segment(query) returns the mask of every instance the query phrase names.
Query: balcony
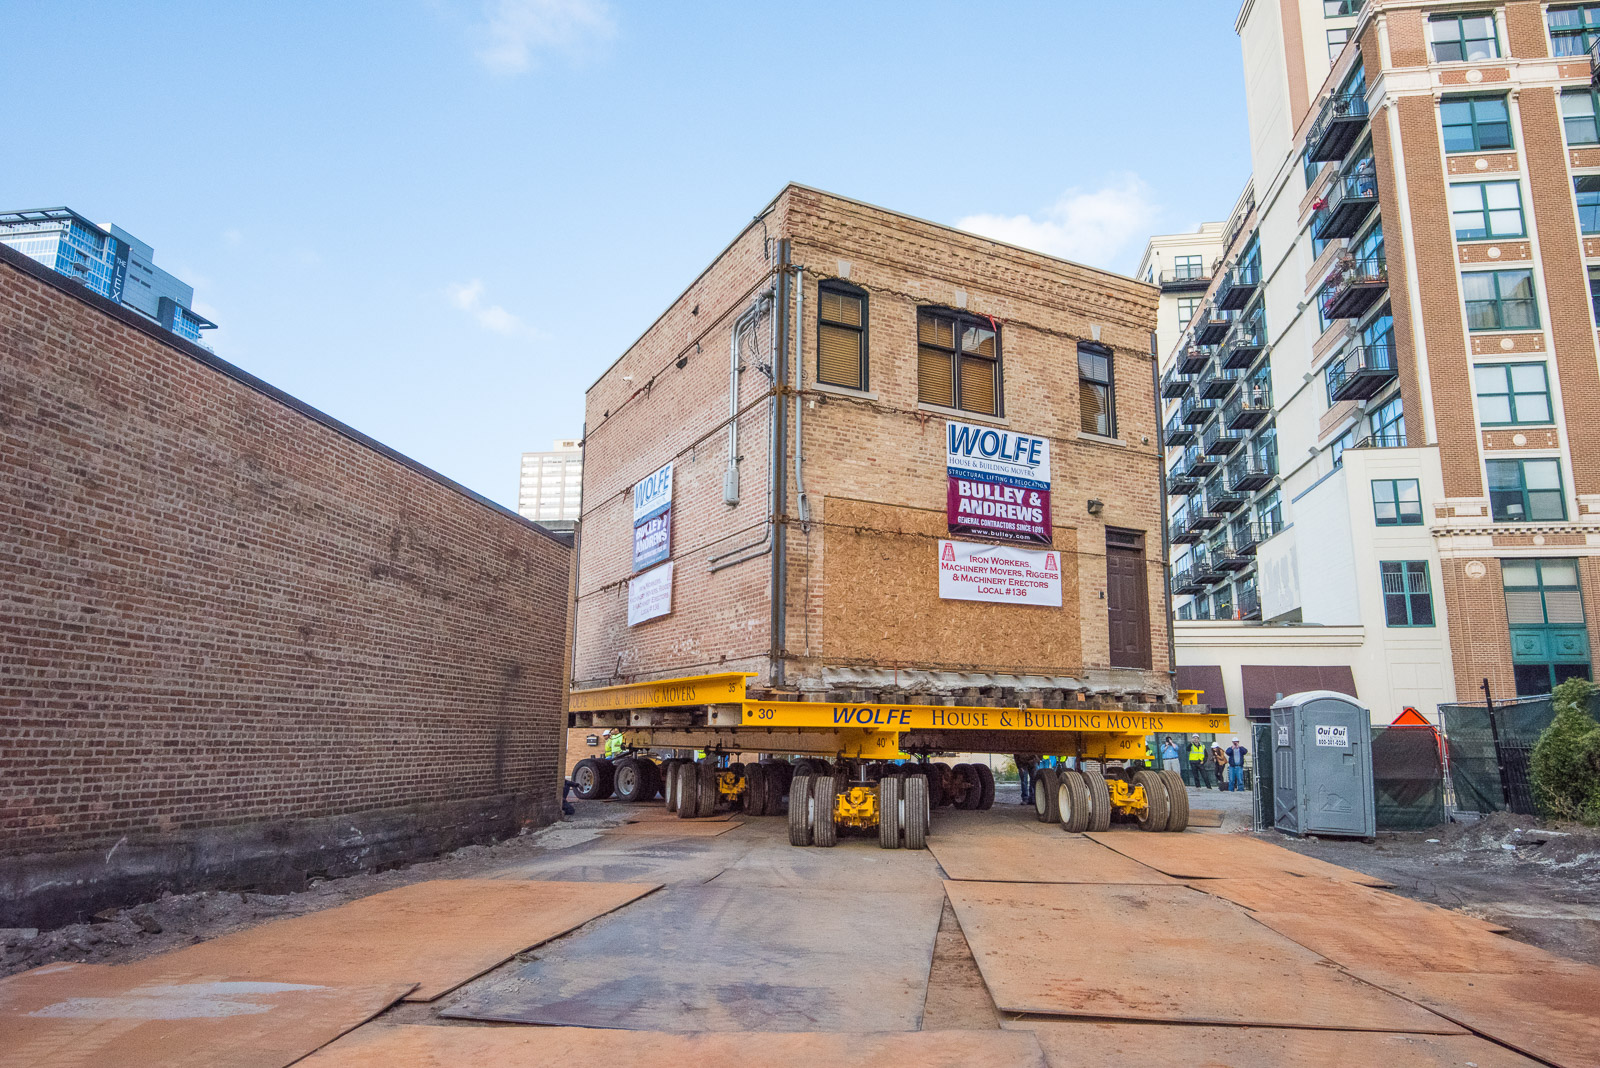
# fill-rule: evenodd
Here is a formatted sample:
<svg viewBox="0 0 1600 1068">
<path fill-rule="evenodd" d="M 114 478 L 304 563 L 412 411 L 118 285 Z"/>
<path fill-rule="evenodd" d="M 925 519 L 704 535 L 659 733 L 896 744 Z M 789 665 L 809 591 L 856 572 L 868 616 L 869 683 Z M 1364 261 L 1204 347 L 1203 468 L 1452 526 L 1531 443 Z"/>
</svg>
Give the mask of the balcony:
<svg viewBox="0 0 1600 1068">
<path fill-rule="evenodd" d="M 1211 513 L 1203 508 L 1199 495 L 1189 500 L 1187 529 L 1199 532 L 1208 532 L 1218 527 L 1222 522 L 1222 517 Z"/>
<path fill-rule="evenodd" d="M 1286 529 L 1286 525 L 1282 518 L 1280 506 L 1275 506 L 1269 510 L 1261 513 L 1259 519 L 1255 533 L 1258 543 L 1264 542 Z"/>
<path fill-rule="evenodd" d="M 1238 603 L 1237 608 L 1237 618 L 1241 620 L 1261 620 L 1262 613 L 1259 592 L 1253 585 L 1240 588 L 1237 594 Z"/>
<path fill-rule="evenodd" d="M 1206 455 L 1212 457 L 1225 457 L 1233 454 L 1243 445 L 1245 436 L 1241 431 L 1223 429 L 1220 423 L 1213 423 L 1206 428 L 1202 438 L 1202 448 Z"/>
<path fill-rule="evenodd" d="M 1325 281 L 1320 298 L 1323 316 L 1328 319 L 1358 318 L 1384 297 L 1388 288 L 1387 264 L 1383 256 L 1370 256 L 1361 258 L 1347 257 L 1340 259 Z"/>
<path fill-rule="evenodd" d="M 1215 459 L 1209 456 L 1199 446 L 1191 446 L 1185 450 L 1183 461 L 1184 474 L 1191 478 L 1204 479 L 1217 471 L 1219 465 Z"/>
<path fill-rule="evenodd" d="M 1214 363 L 1200 378 L 1199 389 L 1202 396 L 1208 399 L 1220 400 L 1228 396 L 1234 389 L 1241 377 L 1241 372 L 1223 369 Z"/>
<path fill-rule="evenodd" d="M 1202 553 L 1197 550 L 1191 556 L 1191 565 L 1195 581 L 1207 586 L 1211 585 L 1223 580 L 1227 577 L 1225 572 L 1221 569 L 1215 557 L 1209 552 Z"/>
<path fill-rule="evenodd" d="M 1397 377 L 1397 370 L 1392 343 L 1356 346 L 1338 360 L 1328 365 L 1326 373 L 1330 402 L 1370 399 Z"/>
<path fill-rule="evenodd" d="M 1208 399 L 1195 393 L 1192 393 L 1183 400 L 1178 413 L 1179 420 L 1189 426 L 1199 426 L 1208 421 L 1217 410 L 1218 406 L 1216 401 Z"/>
<path fill-rule="evenodd" d="M 1247 495 L 1242 492 L 1230 489 L 1220 483 L 1207 489 L 1205 495 L 1207 511 L 1215 515 L 1224 516 L 1233 514 L 1247 502 Z"/>
<path fill-rule="evenodd" d="M 1313 236 L 1320 240 L 1353 237 L 1378 203 L 1377 185 L 1374 171 L 1369 165 L 1336 179 L 1322 202 L 1316 205 L 1320 210 L 1313 228 Z"/>
<path fill-rule="evenodd" d="M 1591 80 L 1591 87 L 1600 89 L 1600 39 L 1597 39 L 1591 46 L 1588 53 L 1590 62 Z"/>
<path fill-rule="evenodd" d="M 1168 495 L 1186 498 L 1195 493 L 1200 487 L 1200 482 L 1183 470 L 1181 463 L 1169 471 L 1167 486 Z"/>
<path fill-rule="evenodd" d="M 1197 581 L 1193 568 L 1185 568 L 1174 575 L 1172 582 L 1172 591 L 1174 595 L 1194 595 L 1203 592 L 1206 587 L 1205 583 Z"/>
<path fill-rule="evenodd" d="M 1161 396 L 1167 399 L 1180 399 L 1190 390 L 1192 383 L 1192 375 L 1180 374 L 1174 367 L 1164 375 L 1161 382 Z"/>
<path fill-rule="evenodd" d="M 1194 428 L 1181 422 L 1179 416 L 1175 413 L 1166 423 L 1164 435 L 1164 444 L 1169 447 L 1180 447 L 1190 445 L 1196 440 Z"/>
<path fill-rule="evenodd" d="M 1260 269 L 1256 262 L 1235 266 L 1228 270 L 1218 288 L 1215 299 L 1217 308 L 1228 311 L 1239 311 L 1246 307 L 1259 289 L 1260 285 Z"/>
<path fill-rule="evenodd" d="M 1174 513 L 1170 522 L 1170 538 L 1174 544 L 1192 544 L 1200 542 L 1203 538 L 1203 533 L 1200 529 L 1192 527 L 1189 522 L 1190 512 L 1185 508 Z"/>
<path fill-rule="evenodd" d="M 1262 454 L 1255 454 L 1238 457 L 1227 465 L 1226 477 L 1229 488 L 1244 492 L 1253 492 L 1268 486 L 1277 474 L 1277 465 L 1275 453 L 1269 452 Z"/>
<path fill-rule="evenodd" d="M 1161 272 L 1158 277 L 1158 283 L 1162 293 L 1204 291 L 1209 287 L 1213 272 L 1208 268 L 1196 266 L 1185 266 Z"/>
<path fill-rule="evenodd" d="M 1334 93 L 1324 103 L 1306 138 L 1306 158 L 1314 162 L 1341 161 L 1360 136 L 1368 121 L 1368 105 L 1363 92 Z"/>
<path fill-rule="evenodd" d="M 1230 537 L 1234 556 L 1242 558 L 1254 558 L 1258 545 L 1255 525 L 1246 519 L 1234 524 L 1230 531 Z"/>
<path fill-rule="evenodd" d="M 1216 556 L 1216 563 L 1222 569 L 1235 574 L 1249 570 L 1255 566 L 1254 553 L 1254 544 L 1252 539 L 1250 553 L 1243 553 L 1236 548 Z"/>
<path fill-rule="evenodd" d="M 1215 354 L 1212 347 L 1189 343 L 1181 346 L 1178 353 L 1174 371 L 1179 375 L 1194 376 L 1200 374 Z"/>
<path fill-rule="evenodd" d="M 1220 358 L 1224 367 L 1233 370 L 1248 369 L 1265 348 L 1265 330 L 1260 311 L 1246 319 L 1237 320 L 1220 347 Z"/>
<path fill-rule="evenodd" d="M 1393 448 L 1406 448 L 1408 443 L 1404 432 L 1389 430 L 1373 434 L 1361 439 L 1350 448 L 1354 449 Z"/>
<path fill-rule="evenodd" d="M 1270 386 L 1264 381 L 1252 381 L 1244 384 L 1243 388 L 1228 401 L 1223 410 L 1223 421 L 1229 430 L 1247 430 L 1255 428 L 1272 414 L 1272 402 Z"/>
<path fill-rule="evenodd" d="M 1194 335 L 1196 343 L 1203 346 L 1214 346 L 1224 338 L 1233 321 L 1230 315 L 1208 304 L 1196 314 Z"/>
</svg>

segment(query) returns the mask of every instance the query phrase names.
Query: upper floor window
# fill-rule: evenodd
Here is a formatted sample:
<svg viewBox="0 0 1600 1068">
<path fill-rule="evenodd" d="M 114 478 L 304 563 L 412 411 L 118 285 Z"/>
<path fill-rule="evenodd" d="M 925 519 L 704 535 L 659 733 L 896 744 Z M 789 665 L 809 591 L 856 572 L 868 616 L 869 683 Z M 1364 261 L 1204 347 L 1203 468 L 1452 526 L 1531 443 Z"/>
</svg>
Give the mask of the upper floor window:
<svg viewBox="0 0 1600 1068">
<path fill-rule="evenodd" d="M 1078 357 L 1080 377 L 1080 407 L 1081 429 L 1085 432 L 1110 437 L 1115 436 L 1114 384 L 1112 374 L 1113 362 L 1110 350 L 1081 342 L 1078 347 Z"/>
<path fill-rule="evenodd" d="M 1462 273 L 1468 330 L 1488 330 L 1538 328 L 1539 320 L 1530 269 Z"/>
<path fill-rule="evenodd" d="M 863 391 L 867 386 L 867 301 L 865 293 L 855 288 L 835 282 L 823 282 L 819 287 L 817 378 L 820 382 Z"/>
<path fill-rule="evenodd" d="M 1587 269 L 1592 311 L 1596 324 L 1600 326 L 1600 267 L 1591 266 Z"/>
<path fill-rule="evenodd" d="M 1389 627 L 1434 626 L 1434 617 L 1427 561 L 1385 561 L 1380 564 L 1386 623 Z"/>
<path fill-rule="evenodd" d="M 1330 63 L 1336 62 L 1340 54 L 1350 39 L 1352 32 L 1351 28 L 1330 29 L 1326 31 Z"/>
<path fill-rule="evenodd" d="M 1174 257 L 1174 277 L 1178 279 L 1196 279 L 1205 277 L 1203 255 L 1180 255 Z"/>
<path fill-rule="evenodd" d="M 1498 522 L 1558 521 L 1566 519 L 1564 490 L 1559 461 L 1555 459 L 1529 460 L 1488 460 L 1486 464 L 1492 519 Z"/>
<path fill-rule="evenodd" d="M 1600 234 L 1600 175 L 1582 175 L 1574 178 L 1574 185 L 1580 229 L 1583 234 Z"/>
<path fill-rule="evenodd" d="M 1491 238 L 1521 238 L 1526 234 L 1519 182 L 1512 180 L 1451 185 L 1448 198 L 1457 240 L 1471 240 Z"/>
<path fill-rule="evenodd" d="M 1420 497 L 1420 482 L 1416 479 L 1378 479 L 1371 483 L 1376 524 L 1381 526 L 1420 525 L 1424 522 Z"/>
<path fill-rule="evenodd" d="M 1596 38 L 1600 36 L 1600 5 L 1588 4 L 1580 6 L 1554 7 L 1548 9 L 1547 18 L 1553 56 L 1580 56 L 1586 54 Z"/>
<path fill-rule="evenodd" d="M 1195 312 L 1204 300 L 1203 296 L 1177 297 L 1177 309 L 1180 328 L 1186 328 L 1193 319 Z"/>
<path fill-rule="evenodd" d="M 1372 436 L 1372 444 L 1378 447 L 1391 448 L 1405 447 L 1407 442 L 1402 399 L 1397 395 L 1373 411 L 1370 417 Z"/>
<path fill-rule="evenodd" d="M 1428 37 L 1435 62 L 1472 61 L 1499 57 L 1496 27 L 1493 14 L 1435 15 L 1428 22 Z"/>
<path fill-rule="evenodd" d="M 918 316 L 918 397 L 920 402 L 996 416 L 1002 414 L 1001 395 L 1001 371 L 998 334 L 992 321 L 956 313 L 921 310 Z"/>
<path fill-rule="evenodd" d="M 1331 444 L 1331 452 L 1333 464 L 1335 468 L 1342 466 L 1343 453 L 1356 446 L 1356 426 L 1351 426 L 1337 439 Z"/>
<path fill-rule="evenodd" d="M 1548 424 L 1552 422 L 1552 407 L 1545 363 L 1479 364 L 1474 369 L 1474 381 L 1481 426 L 1505 426 L 1529 424 Z"/>
<path fill-rule="evenodd" d="M 1323 0 L 1323 4 L 1325 17 L 1340 17 L 1354 15 L 1358 12 L 1364 0 Z"/>
<path fill-rule="evenodd" d="M 1567 89 L 1561 93 L 1561 109 L 1564 132 L 1568 145 L 1576 145 L 1600 143 L 1600 130 L 1597 126 L 1596 115 L 1596 93 L 1590 89 Z"/>
<path fill-rule="evenodd" d="M 1512 142 L 1508 107 L 1505 95 L 1494 96 L 1446 98 L 1441 101 L 1440 109 L 1445 152 L 1479 151 L 1512 148 Z"/>
<path fill-rule="evenodd" d="M 1576 559 L 1534 559 L 1501 559 L 1501 570 L 1509 623 L 1514 626 L 1581 625 L 1586 623 Z"/>
</svg>

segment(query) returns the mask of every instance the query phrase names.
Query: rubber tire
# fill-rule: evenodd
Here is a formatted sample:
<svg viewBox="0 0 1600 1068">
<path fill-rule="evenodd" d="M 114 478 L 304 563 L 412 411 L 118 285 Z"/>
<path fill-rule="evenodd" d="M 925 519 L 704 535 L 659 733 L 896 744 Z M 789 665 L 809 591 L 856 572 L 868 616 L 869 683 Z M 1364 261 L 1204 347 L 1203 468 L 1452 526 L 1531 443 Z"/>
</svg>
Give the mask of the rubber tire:
<svg viewBox="0 0 1600 1068">
<path fill-rule="evenodd" d="M 942 786 L 942 778 L 939 772 L 933 766 L 924 766 L 920 775 L 925 781 L 930 808 L 936 808 L 943 804 L 944 800 Z"/>
<path fill-rule="evenodd" d="M 665 763 L 663 771 L 664 781 L 664 807 L 667 812 L 676 812 L 679 803 L 680 791 L 680 770 L 683 764 L 676 760 L 670 760 Z"/>
<path fill-rule="evenodd" d="M 833 775 L 824 775 L 813 778 L 811 790 L 813 796 L 815 818 L 812 829 L 812 843 L 819 847 L 831 847 L 836 845 L 838 840 L 837 829 L 833 816 L 835 799 L 838 789 L 838 778 Z"/>
<path fill-rule="evenodd" d="M 699 788 L 698 794 L 697 817 L 709 817 L 715 815 L 719 798 L 718 787 L 718 779 L 722 770 L 713 764 L 698 765 L 697 779 Z"/>
<path fill-rule="evenodd" d="M 1072 769 L 1062 769 L 1058 776 L 1058 816 L 1063 829 L 1070 833 L 1081 833 L 1089 828 L 1092 818 L 1090 792 L 1085 778 L 1079 771 Z"/>
<path fill-rule="evenodd" d="M 617 801 L 628 803 L 636 803 L 640 801 L 648 783 L 648 772 L 643 769 L 638 759 L 631 757 L 623 757 L 617 761 L 613 767 L 613 795 Z"/>
<path fill-rule="evenodd" d="M 980 784 L 980 799 L 977 807 L 981 810 L 988 810 L 992 808 L 995 799 L 996 787 L 992 769 L 985 763 L 972 765 L 978 776 Z"/>
<path fill-rule="evenodd" d="M 1156 832 L 1165 831 L 1170 813 L 1167 784 L 1160 774 L 1150 769 L 1142 769 L 1135 773 L 1132 784 L 1143 788 L 1147 800 L 1147 804 L 1144 815 L 1137 820 L 1141 830 Z"/>
<path fill-rule="evenodd" d="M 744 797 L 744 811 L 749 816 L 764 816 L 768 814 L 767 802 L 768 794 L 767 788 L 768 770 L 766 766 L 758 763 L 746 764 L 744 770 L 746 785 Z"/>
<path fill-rule="evenodd" d="M 950 776 L 953 792 L 952 806 L 961 810 L 975 810 L 981 798 L 981 790 L 972 765 L 965 763 L 958 763 L 951 768 Z"/>
<path fill-rule="evenodd" d="M 696 818 L 699 814 L 699 776 L 700 766 L 693 762 L 687 762 L 678 768 L 678 804 L 676 810 L 678 817 L 684 819 Z"/>
<path fill-rule="evenodd" d="M 936 762 L 930 765 L 930 777 L 938 780 L 936 788 L 931 789 L 930 798 L 937 796 L 937 806 L 942 807 L 955 805 L 955 800 L 950 787 L 952 783 L 952 769 L 949 764 L 942 762 Z"/>
<path fill-rule="evenodd" d="M 637 800 L 641 802 L 650 802 L 659 796 L 662 783 L 660 768 L 656 762 L 646 757 L 635 757 L 643 776 L 641 793 Z"/>
<path fill-rule="evenodd" d="M 1038 820 L 1043 823 L 1052 824 L 1060 822 L 1060 814 L 1057 797 L 1059 774 L 1055 768 L 1038 768 L 1033 772 L 1034 808 Z"/>
<path fill-rule="evenodd" d="M 789 794 L 788 819 L 789 841 L 792 846 L 805 847 L 812 845 L 812 836 L 809 818 L 809 802 L 812 777 L 805 774 L 797 774 L 792 781 Z"/>
<path fill-rule="evenodd" d="M 1097 769 L 1083 769 L 1078 773 L 1084 778 L 1089 800 L 1089 832 L 1098 833 L 1108 831 L 1111 825 L 1112 810 L 1109 787 L 1102 772 Z"/>
<path fill-rule="evenodd" d="M 895 849 L 901 846 L 900 822 L 901 818 L 901 788 L 902 780 L 894 776 L 886 776 L 879 781 L 877 793 L 879 806 L 879 844 L 882 849 Z"/>
<path fill-rule="evenodd" d="M 766 795 L 765 810 L 768 815 L 777 815 L 784 812 L 785 800 L 788 794 L 788 780 L 787 765 L 771 763 L 766 765 L 765 783 Z"/>
<path fill-rule="evenodd" d="M 602 758 L 588 757 L 579 761 L 573 771 L 574 793 L 580 800 L 604 800 L 612 795 L 614 781 L 612 764 Z"/>
<path fill-rule="evenodd" d="M 903 803 L 905 807 L 906 819 L 904 829 L 904 848 L 919 850 L 926 848 L 926 838 L 931 825 L 931 810 L 928 779 L 920 775 L 910 775 L 904 781 Z"/>
<path fill-rule="evenodd" d="M 1161 774 L 1168 786 L 1169 814 L 1165 830 L 1169 832 L 1182 832 L 1187 828 L 1189 820 L 1189 802 L 1186 785 L 1182 780 L 1180 773 L 1164 769 Z"/>
</svg>

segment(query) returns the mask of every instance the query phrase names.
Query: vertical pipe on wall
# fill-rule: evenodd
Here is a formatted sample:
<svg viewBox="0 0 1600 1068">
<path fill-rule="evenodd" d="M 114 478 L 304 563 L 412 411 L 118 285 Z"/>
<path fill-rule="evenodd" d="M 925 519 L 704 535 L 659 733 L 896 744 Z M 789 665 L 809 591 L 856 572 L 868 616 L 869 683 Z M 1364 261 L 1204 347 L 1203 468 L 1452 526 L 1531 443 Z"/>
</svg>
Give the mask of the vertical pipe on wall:
<svg viewBox="0 0 1600 1068">
<path fill-rule="evenodd" d="M 1165 428 L 1162 418 L 1162 399 L 1159 378 L 1158 336 L 1152 331 L 1150 344 L 1160 498 L 1158 504 L 1161 520 L 1163 592 L 1161 602 L 1164 608 L 1168 641 L 1169 677 L 1175 684 L 1176 670 L 1175 630 L 1172 598 L 1172 568 L 1170 556 L 1170 532 L 1168 518 L 1168 490 L 1167 486 Z"/>
<path fill-rule="evenodd" d="M 788 392 L 787 371 L 790 341 L 789 334 L 790 239 L 782 238 L 779 242 L 778 289 L 776 330 L 778 349 L 774 354 L 774 390 L 778 400 L 774 425 L 774 446 L 777 451 L 774 464 L 773 505 L 774 538 L 771 574 L 771 664 L 770 685 L 777 689 L 785 684 L 784 650 L 785 646 L 786 536 L 787 481 L 783 453 L 787 446 L 786 397 Z"/>
<path fill-rule="evenodd" d="M 809 522 L 809 504 L 803 481 L 802 462 L 802 415 L 803 399 L 799 391 L 803 388 L 803 332 L 804 326 L 803 297 L 803 269 L 797 265 L 794 269 L 795 305 L 795 327 L 793 367 L 794 411 L 794 469 L 797 517 L 802 524 Z"/>
</svg>

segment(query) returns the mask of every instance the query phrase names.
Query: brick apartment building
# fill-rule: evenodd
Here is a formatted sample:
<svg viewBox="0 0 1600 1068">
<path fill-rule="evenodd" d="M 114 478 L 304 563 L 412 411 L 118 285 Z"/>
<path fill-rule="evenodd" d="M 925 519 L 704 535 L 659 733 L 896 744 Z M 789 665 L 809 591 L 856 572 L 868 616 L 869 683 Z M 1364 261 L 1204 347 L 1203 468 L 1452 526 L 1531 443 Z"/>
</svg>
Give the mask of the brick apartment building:
<svg viewBox="0 0 1600 1068">
<path fill-rule="evenodd" d="M 1163 354 L 1163 391 L 1180 440 L 1168 440 L 1179 665 L 1190 681 L 1223 691 L 1239 716 L 1312 679 L 1357 693 L 1384 723 L 1410 704 L 1431 715 L 1440 701 L 1473 699 L 1486 679 L 1496 697 L 1546 692 L 1565 677 L 1590 677 L 1600 591 L 1600 433 L 1591 409 L 1600 392 L 1595 310 L 1600 289 L 1600 131 L 1587 51 L 1600 34 L 1600 7 L 1512 0 L 1476 5 L 1390 0 L 1247 0 L 1238 15 L 1248 96 L 1253 175 L 1205 294 L 1183 334 Z"/>
<path fill-rule="evenodd" d="M 998 687 L 1044 703 L 1070 690 L 1170 695 L 1151 332 L 1158 291 L 1151 286 L 792 184 L 759 215 L 588 391 L 574 676 L 577 687 L 732 670 L 753 672 L 753 687 L 822 696 L 839 691 L 994 699 Z M 952 428 L 963 442 L 986 442 L 1017 462 L 1048 461 L 1029 477 L 957 478 L 950 457 Z M 1036 568 L 1009 593 L 960 585 L 963 566 L 998 567 L 1020 574 Z"/>
</svg>

